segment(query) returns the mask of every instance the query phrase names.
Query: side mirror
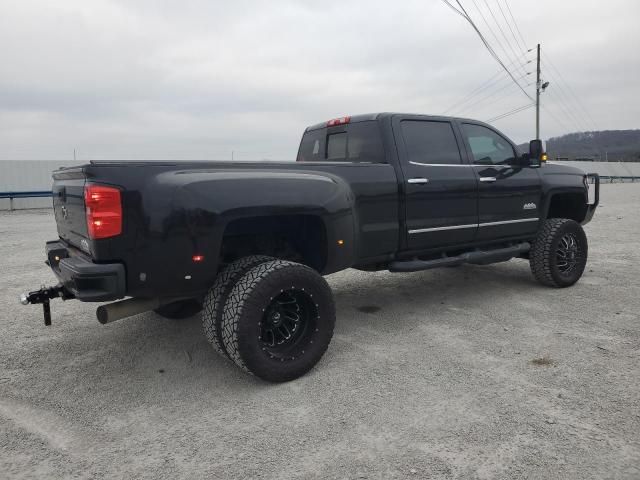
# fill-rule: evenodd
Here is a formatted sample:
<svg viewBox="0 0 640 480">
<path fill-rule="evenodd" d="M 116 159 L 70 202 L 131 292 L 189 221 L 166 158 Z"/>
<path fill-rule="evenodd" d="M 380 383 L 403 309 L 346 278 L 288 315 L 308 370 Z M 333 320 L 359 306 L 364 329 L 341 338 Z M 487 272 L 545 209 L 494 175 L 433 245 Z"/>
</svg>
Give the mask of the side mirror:
<svg viewBox="0 0 640 480">
<path fill-rule="evenodd" d="M 531 140 L 529 144 L 529 164 L 532 166 L 540 166 L 543 154 L 543 145 L 541 140 L 537 139 L 535 140 Z"/>
</svg>

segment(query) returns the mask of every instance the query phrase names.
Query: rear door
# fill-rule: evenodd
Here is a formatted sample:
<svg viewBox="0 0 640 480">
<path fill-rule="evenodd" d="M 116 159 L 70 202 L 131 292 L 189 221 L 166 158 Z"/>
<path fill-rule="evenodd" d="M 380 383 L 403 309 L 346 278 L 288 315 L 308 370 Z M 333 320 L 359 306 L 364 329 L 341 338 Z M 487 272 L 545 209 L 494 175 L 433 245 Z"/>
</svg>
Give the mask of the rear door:
<svg viewBox="0 0 640 480">
<path fill-rule="evenodd" d="M 317 169 L 338 175 L 347 181 L 355 196 L 357 228 L 357 254 L 360 259 L 374 257 L 396 251 L 398 247 L 399 229 L 398 185 L 394 167 L 387 162 L 379 124 L 374 120 L 350 122 L 307 130 L 302 139 L 297 158 L 297 162 L 317 162 Z"/>
<path fill-rule="evenodd" d="M 537 232 L 541 194 L 541 182 L 537 167 L 522 166 L 515 147 L 506 137 L 488 126 L 465 121 L 461 126 L 465 144 L 479 181 L 478 209 L 479 215 L 479 226 L 476 239 L 480 241 L 516 236 L 526 236 Z"/>
<path fill-rule="evenodd" d="M 464 161 L 462 144 L 455 127 L 449 120 L 429 117 L 405 116 L 394 117 L 393 128 L 404 178 L 404 191 L 407 238 L 407 249 L 412 250 L 419 250 L 472 242 L 476 233 L 478 220 L 477 211 L 477 180 L 470 165 Z"/>
</svg>

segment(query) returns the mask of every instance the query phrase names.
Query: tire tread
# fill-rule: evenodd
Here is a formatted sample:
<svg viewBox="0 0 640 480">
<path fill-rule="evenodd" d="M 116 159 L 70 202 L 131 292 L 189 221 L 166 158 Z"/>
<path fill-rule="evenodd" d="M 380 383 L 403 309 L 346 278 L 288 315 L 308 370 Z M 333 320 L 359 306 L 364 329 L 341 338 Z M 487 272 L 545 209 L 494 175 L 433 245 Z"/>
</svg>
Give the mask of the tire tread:
<svg viewBox="0 0 640 480">
<path fill-rule="evenodd" d="M 249 374 L 253 374 L 243 361 L 239 353 L 238 328 L 238 323 L 242 315 L 242 313 L 249 296 L 255 287 L 275 272 L 284 268 L 298 264 L 285 260 L 275 260 L 258 265 L 246 272 L 244 276 L 239 280 L 229 295 L 224 309 L 222 327 L 222 338 L 227 353 L 229 357 L 236 365 Z"/>
<path fill-rule="evenodd" d="M 203 313 L 202 317 L 205 336 L 216 352 L 225 358 L 229 358 L 222 337 L 222 324 L 224 307 L 230 293 L 238 280 L 249 270 L 259 264 L 273 260 L 273 258 L 265 255 L 253 255 L 238 259 L 225 267 L 217 276 L 212 286 L 206 296 L 203 305 Z"/>
</svg>

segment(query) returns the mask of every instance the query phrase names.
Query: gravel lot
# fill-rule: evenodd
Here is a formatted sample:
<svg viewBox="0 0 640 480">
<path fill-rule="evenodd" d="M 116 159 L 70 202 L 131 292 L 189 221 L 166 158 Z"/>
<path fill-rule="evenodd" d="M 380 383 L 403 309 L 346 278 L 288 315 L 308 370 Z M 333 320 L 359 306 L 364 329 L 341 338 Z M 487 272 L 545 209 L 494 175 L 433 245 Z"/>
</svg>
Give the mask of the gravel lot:
<svg viewBox="0 0 640 480">
<path fill-rule="evenodd" d="M 44 241 L 57 237 L 51 211 L 0 212 L 1 271 L 0 292 L 0 477 L 7 478 L 440 478 L 570 478 L 574 479 L 640 478 L 640 184 L 603 185 L 602 206 L 586 229 L 590 240 L 590 258 L 584 278 L 575 287 L 559 291 L 536 285 L 524 260 L 483 267 L 468 266 L 409 274 L 367 273 L 350 270 L 328 277 L 337 301 L 338 320 L 334 340 L 323 360 L 310 374 L 294 382 L 278 385 L 264 384 L 216 356 L 203 337 L 199 317 L 176 323 L 149 313 L 102 327 L 95 319 L 95 304 L 53 302 L 53 327 L 43 327 L 40 306 L 19 306 L 18 294 L 55 279 L 43 262 Z"/>
</svg>

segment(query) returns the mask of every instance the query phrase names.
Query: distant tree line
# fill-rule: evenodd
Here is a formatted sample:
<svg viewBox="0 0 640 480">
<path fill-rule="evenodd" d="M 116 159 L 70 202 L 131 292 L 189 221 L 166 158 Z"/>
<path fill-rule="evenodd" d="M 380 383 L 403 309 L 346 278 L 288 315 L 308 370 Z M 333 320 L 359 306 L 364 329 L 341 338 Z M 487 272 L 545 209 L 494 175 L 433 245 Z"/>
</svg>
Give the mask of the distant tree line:
<svg viewBox="0 0 640 480">
<path fill-rule="evenodd" d="M 550 159 L 561 158 L 571 160 L 578 160 L 640 162 L 640 130 L 607 130 L 605 131 L 578 132 L 548 139 L 546 143 L 546 149 Z"/>
</svg>

